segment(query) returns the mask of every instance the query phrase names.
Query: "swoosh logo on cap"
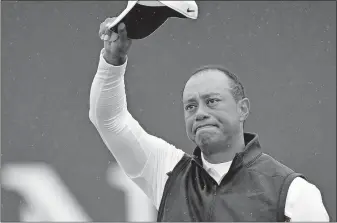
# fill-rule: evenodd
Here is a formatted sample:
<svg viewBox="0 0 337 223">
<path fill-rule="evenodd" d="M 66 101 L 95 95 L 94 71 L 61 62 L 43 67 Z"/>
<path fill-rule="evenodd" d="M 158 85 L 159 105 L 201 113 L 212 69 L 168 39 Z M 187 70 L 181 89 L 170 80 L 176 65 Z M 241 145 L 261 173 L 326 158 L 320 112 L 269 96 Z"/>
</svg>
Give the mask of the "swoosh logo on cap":
<svg viewBox="0 0 337 223">
<path fill-rule="evenodd" d="M 194 12 L 196 10 L 192 10 L 189 8 L 188 7 L 187 12 Z"/>
</svg>

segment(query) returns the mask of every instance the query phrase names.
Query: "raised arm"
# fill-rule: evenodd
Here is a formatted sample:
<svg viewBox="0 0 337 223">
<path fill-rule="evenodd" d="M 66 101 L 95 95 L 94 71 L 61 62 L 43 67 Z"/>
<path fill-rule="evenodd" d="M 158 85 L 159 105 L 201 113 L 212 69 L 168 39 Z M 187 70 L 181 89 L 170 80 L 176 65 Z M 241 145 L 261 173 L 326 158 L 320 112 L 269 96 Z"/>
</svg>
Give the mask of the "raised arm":
<svg viewBox="0 0 337 223">
<path fill-rule="evenodd" d="M 170 171 L 183 156 L 183 152 L 161 139 L 147 133 L 127 110 L 127 106 L 124 81 L 125 72 L 127 61 L 127 53 L 131 44 L 131 40 L 127 39 L 126 29 L 124 24 L 120 24 L 117 34 L 105 29 L 105 25 L 110 19 L 101 24 L 99 35 L 104 41 L 104 48 L 101 52 L 98 68 L 91 87 L 90 98 L 90 109 L 89 116 L 91 121 L 95 126 L 105 144 L 114 156 L 119 164 L 125 172 L 148 196 L 152 200 L 156 207 L 158 207 L 166 179 L 166 172 Z"/>
</svg>

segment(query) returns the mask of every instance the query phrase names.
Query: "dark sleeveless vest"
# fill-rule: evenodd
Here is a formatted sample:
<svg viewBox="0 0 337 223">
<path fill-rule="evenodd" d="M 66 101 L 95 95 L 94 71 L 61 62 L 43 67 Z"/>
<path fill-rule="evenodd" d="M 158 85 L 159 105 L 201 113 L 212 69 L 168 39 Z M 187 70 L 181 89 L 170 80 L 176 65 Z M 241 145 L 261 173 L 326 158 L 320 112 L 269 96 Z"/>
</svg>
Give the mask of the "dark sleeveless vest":
<svg viewBox="0 0 337 223">
<path fill-rule="evenodd" d="M 244 151 L 236 154 L 229 170 L 219 185 L 206 171 L 202 166 L 201 153 L 200 149 L 196 148 L 192 156 L 185 154 L 172 171 L 168 175 L 157 217 L 157 221 L 171 222 L 184 221 L 219 221 L 226 222 L 233 221 L 239 221 L 243 222 L 250 221 L 274 221 L 283 222 L 288 220 L 284 213 L 286 198 L 289 187 L 295 177 L 304 177 L 285 166 L 268 155 L 261 152 L 258 136 L 254 134 L 246 133 L 244 135 L 246 147 Z"/>
</svg>

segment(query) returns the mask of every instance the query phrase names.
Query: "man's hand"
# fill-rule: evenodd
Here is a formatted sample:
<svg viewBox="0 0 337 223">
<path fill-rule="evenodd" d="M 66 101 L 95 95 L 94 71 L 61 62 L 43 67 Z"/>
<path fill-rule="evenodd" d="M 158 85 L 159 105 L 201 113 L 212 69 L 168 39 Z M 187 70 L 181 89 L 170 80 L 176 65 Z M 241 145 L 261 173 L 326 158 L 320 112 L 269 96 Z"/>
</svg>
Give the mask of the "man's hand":
<svg viewBox="0 0 337 223">
<path fill-rule="evenodd" d="M 118 33 L 113 32 L 113 31 L 108 28 L 108 24 L 112 22 L 115 18 L 107 18 L 102 24 L 101 22 L 99 33 L 100 38 L 104 41 L 104 52 L 103 56 L 107 63 L 117 66 L 118 66 L 124 63 L 126 59 L 127 53 L 131 45 L 132 41 L 127 37 L 127 33 L 125 24 L 121 22 L 118 26 Z"/>
</svg>

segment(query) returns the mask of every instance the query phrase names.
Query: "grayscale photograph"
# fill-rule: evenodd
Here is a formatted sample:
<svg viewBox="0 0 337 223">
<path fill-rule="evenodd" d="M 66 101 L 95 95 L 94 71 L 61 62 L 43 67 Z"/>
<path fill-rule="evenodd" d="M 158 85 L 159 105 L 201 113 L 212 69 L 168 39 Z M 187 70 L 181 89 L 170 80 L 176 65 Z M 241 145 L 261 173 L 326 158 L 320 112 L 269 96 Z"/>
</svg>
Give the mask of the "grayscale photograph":
<svg viewBox="0 0 337 223">
<path fill-rule="evenodd" d="M 1 6 L 1 222 L 336 222 L 336 1 L 167 1 L 152 0 L 98 1 L 16 1 L 4 0 Z"/>
</svg>

